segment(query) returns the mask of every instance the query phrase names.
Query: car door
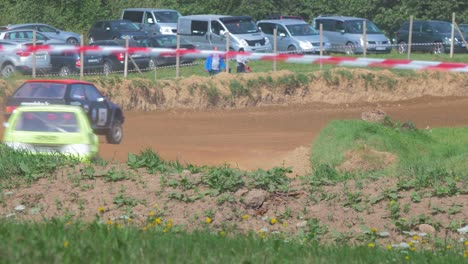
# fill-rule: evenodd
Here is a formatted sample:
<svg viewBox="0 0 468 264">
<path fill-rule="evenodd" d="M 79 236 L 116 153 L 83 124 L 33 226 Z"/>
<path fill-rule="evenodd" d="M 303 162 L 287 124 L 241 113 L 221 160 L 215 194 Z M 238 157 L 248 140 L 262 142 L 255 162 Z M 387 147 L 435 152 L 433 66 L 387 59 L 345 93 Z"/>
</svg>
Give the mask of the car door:
<svg viewBox="0 0 468 264">
<path fill-rule="evenodd" d="M 291 39 L 287 30 L 284 25 L 276 24 L 277 28 L 277 49 L 281 51 L 287 51 L 291 43 Z M 294 45 L 295 49 L 300 49 L 300 47 L 295 46 Z"/>
<path fill-rule="evenodd" d="M 422 39 L 422 22 L 418 21 L 414 21 L 416 22 L 413 22 L 412 33 L 412 44 L 411 49 L 414 50 L 425 50 L 425 48 L 421 39 Z"/>
<path fill-rule="evenodd" d="M 89 107 L 88 115 L 93 126 L 94 127 L 100 128 L 109 126 L 111 116 L 109 104 L 105 97 L 100 93 L 96 87 L 90 84 L 82 84 Z"/>
<path fill-rule="evenodd" d="M 208 39 L 209 37 L 208 24 L 209 26 L 208 21 L 204 20 L 192 20 L 191 23 L 191 28 L 190 37 L 185 39 L 194 45 L 197 49 L 203 49 L 205 50 L 210 49 L 211 45 Z"/>
<path fill-rule="evenodd" d="M 220 50 L 225 50 L 226 48 L 226 38 L 224 34 L 221 33 L 224 32 L 228 32 L 220 22 L 215 20 L 211 20 L 210 25 L 210 30 L 209 37 L 210 47 L 211 49 L 215 47 L 215 46 Z"/>
</svg>

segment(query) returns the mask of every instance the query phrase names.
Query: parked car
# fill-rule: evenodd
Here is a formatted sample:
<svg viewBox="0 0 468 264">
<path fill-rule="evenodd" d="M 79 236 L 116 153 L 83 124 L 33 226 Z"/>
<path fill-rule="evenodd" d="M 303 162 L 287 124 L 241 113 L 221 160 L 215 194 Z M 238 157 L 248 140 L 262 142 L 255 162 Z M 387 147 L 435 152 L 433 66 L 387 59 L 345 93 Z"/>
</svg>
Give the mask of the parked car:
<svg viewBox="0 0 468 264">
<path fill-rule="evenodd" d="M 94 132 L 99 135 L 105 135 L 108 143 L 114 144 L 118 144 L 122 141 L 123 135 L 123 130 L 122 125 L 125 119 L 121 108 L 103 96 L 99 91 L 92 83 L 75 80 L 27 80 L 20 86 L 16 90 L 13 95 L 7 98 L 4 113 L 6 121 L 17 107 L 27 105 L 51 105 L 55 104 L 64 105 L 73 105 L 82 107 L 90 122 Z"/>
<path fill-rule="evenodd" d="M 2 40 L 1 39 L 0 44 L 3 50 L 0 54 L 0 75 L 4 77 L 8 77 L 17 72 L 25 74 L 31 74 L 33 69 L 33 53 L 29 52 L 27 48 L 33 43 L 28 42 L 22 42 Z M 37 51 L 36 54 L 36 72 L 48 72 L 51 67 L 51 59 L 47 51 Z"/>
<path fill-rule="evenodd" d="M 320 53 L 320 38 L 319 33 L 303 20 L 289 19 L 282 19 L 280 20 L 261 20 L 257 22 L 257 25 L 269 39 L 272 44 L 274 41 L 274 29 L 277 28 L 277 37 L 276 35 L 277 50 L 280 52 L 298 53 L 296 52 L 305 53 Z M 324 52 L 326 53 L 330 51 L 331 46 L 327 38 L 323 35 L 323 42 L 322 47 Z"/>
<path fill-rule="evenodd" d="M 131 39 L 135 39 L 139 37 L 143 37 L 148 35 L 148 32 L 143 30 L 139 26 L 132 22 L 127 20 L 105 20 L 103 21 L 99 21 L 93 24 L 88 33 L 89 42 L 91 45 L 94 41 L 101 40 L 106 40 L 125 39 L 127 36 Z"/>
<path fill-rule="evenodd" d="M 142 26 L 147 31 L 151 32 L 151 35 L 166 34 L 177 34 L 177 27 L 178 19 L 181 15 L 177 10 L 167 9 L 141 8 L 127 8 L 122 10 L 120 19 L 125 19 L 138 24 Z"/>
<path fill-rule="evenodd" d="M 15 150 L 24 151 L 35 154 L 58 154 L 68 155 L 83 160 L 89 160 L 96 156 L 98 152 L 98 137 L 94 134 L 89 122 L 82 108 L 76 106 L 54 105 L 47 105 L 43 106 L 22 106 L 17 108 L 12 114 L 5 126 L 6 126 L 3 137 L 3 143 L 7 146 Z"/>
<path fill-rule="evenodd" d="M 460 31 L 464 32 L 462 33 L 468 34 L 468 24 L 460 24 L 458 25 L 460 30 Z"/>
<path fill-rule="evenodd" d="M 452 24 L 446 21 L 428 20 L 414 20 L 412 28 L 412 38 L 411 51 L 424 51 L 436 54 L 444 53 L 450 51 Z M 409 40 L 409 35 L 410 23 L 407 21 L 402 24 L 400 28 L 395 34 L 395 39 L 398 46 L 398 50 L 401 54 L 407 51 Z M 459 33 L 455 31 L 454 38 L 454 52 L 465 52 L 467 51 Z"/>
<path fill-rule="evenodd" d="M 50 54 L 51 66 L 51 73 L 56 74 L 60 76 L 66 76 L 79 73 L 81 66 L 81 58 L 79 52 L 71 50 L 63 51 L 58 53 L 54 52 Z M 94 53 L 85 53 L 83 57 L 83 69 L 85 73 L 94 72 L 103 72 L 104 66 L 104 57 L 102 54 Z"/>
<path fill-rule="evenodd" d="M 34 38 L 34 30 L 26 29 L 20 29 L 18 30 L 14 30 L 4 31 L 0 32 L 0 39 L 15 41 L 28 41 L 33 42 Z M 41 42 L 41 43 L 46 45 L 51 44 L 61 44 L 66 43 L 66 41 L 61 39 L 49 37 L 40 32 L 36 32 L 36 42 Z"/>
<path fill-rule="evenodd" d="M 160 35 L 139 39 L 138 42 L 142 47 L 158 48 L 177 49 L 177 37 L 174 35 Z M 159 57 L 152 57 L 148 67 L 153 68 L 162 65 L 176 65 L 176 56 L 161 56 Z M 179 47 L 182 49 L 195 49 L 195 46 L 181 39 Z M 191 63 L 196 60 L 196 58 L 184 57 L 180 57 L 180 63 Z"/>
<path fill-rule="evenodd" d="M 114 52 L 110 53 L 103 53 L 103 70 L 105 74 L 108 74 L 115 71 L 120 71 L 124 70 L 125 60 L 125 52 Z M 140 69 L 144 69 L 151 68 L 150 65 L 151 58 L 150 54 L 142 52 L 137 52 L 129 54 L 128 65 L 128 69 L 134 69 L 137 67 Z M 125 47 L 127 41 L 119 39 L 114 40 L 108 40 L 94 41 L 90 46 L 111 47 Z M 132 39 L 129 43 L 129 47 L 138 47 L 141 45 L 136 41 Z"/>
<path fill-rule="evenodd" d="M 268 38 L 259 30 L 254 22 L 252 17 L 248 16 L 205 15 L 193 15 L 191 16 L 183 16 L 179 18 L 178 27 L 178 32 L 181 36 L 181 38 L 194 45 L 197 49 L 210 50 L 216 47 L 220 50 L 226 50 L 226 37 L 229 33 L 230 45 L 229 49 L 233 51 L 260 52 L 267 52 L 271 51 L 271 45 Z"/>
<path fill-rule="evenodd" d="M 59 39 L 66 43 L 75 45 L 80 44 L 81 38 L 79 34 L 72 32 L 64 31 L 56 28 L 52 26 L 46 24 L 36 23 L 32 23 L 28 24 L 12 24 L 5 26 L 0 27 L 0 31 L 20 30 L 24 29 L 28 29 L 35 30 L 43 34 L 48 37 L 55 39 Z"/>
<path fill-rule="evenodd" d="M 366 52 L 371 53 L 390 53 L 392 48 L 391 42 L 377 26 L 369 20 L 362 18 L 339 16 L 319 16 L 313 20 L 313 25 L 316 30 L 319 30 L 321 23 L 323 26 L 323 35 L 327 37 L 331 44 L 331 50 L 335 52 L 343 52 L 348 54 L 363 53 L 364 49 L 364 38 L 363 29 L 364 21 L 366 21 Z"/>
</svg>

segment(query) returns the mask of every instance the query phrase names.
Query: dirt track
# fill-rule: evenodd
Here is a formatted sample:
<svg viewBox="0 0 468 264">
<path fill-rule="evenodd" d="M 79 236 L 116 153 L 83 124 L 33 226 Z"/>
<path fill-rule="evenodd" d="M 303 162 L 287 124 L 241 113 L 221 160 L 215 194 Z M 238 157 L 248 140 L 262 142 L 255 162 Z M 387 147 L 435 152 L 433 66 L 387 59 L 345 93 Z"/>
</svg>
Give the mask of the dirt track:
<svg viewBox="0 0 468 264">
<path fill-rule="evenodd" d="M 293 166 L 296 173 L 302 174 L 308 170 L 308 154 L 310 145 L 318 133 L 330 120 L 359 118 L 362 112 L 378 108 L 384 110 L 395 120 L 414 122 L 419 128 L 449 126 L 468 126 L 468 97 L 425 97 L 410 101 L 374 104 L 346 105 L 339 106 L 312 104 L 287 107 L 271 107 L 237 110 L 196 111 L 178 110 L 159 112 L 127 112 L 126 117 L 124 142 L 120 145 L 111 145 L 106 143 L 100 144 L 100 155 L 107 160 L 125 161 L 129 153 L 139 153 L 142 149 L 151 148 L 158 152 L 163 158 L 201 165 L 213 165 L 227 163 L 243 169 L 269 168 L 282 165 Z"/>
</svg>

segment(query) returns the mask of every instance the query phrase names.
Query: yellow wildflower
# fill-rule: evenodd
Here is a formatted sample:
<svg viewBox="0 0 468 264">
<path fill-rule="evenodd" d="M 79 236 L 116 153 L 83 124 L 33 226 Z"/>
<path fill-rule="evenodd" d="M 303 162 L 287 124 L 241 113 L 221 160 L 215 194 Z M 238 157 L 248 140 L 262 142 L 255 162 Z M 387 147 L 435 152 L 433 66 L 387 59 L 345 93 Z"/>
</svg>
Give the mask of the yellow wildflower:
<svg viewBox="0 0 468 264">
<path fill-rule="evenodd" d="M 133 219 L 131 218 L 129 218 L 127 219 L 128 223 L 132 223 L 133 221 Z"/>
<path fill-rule="evenodd" d="M 123 228 L 122 224 L 119 223 L 117 226 L 118 229 L 122 229 Z"/>
<path fill-rule="evenodd" d="M 446 248 L 448 250 L 452 249 L 451 248 L 451 245 L 447 245 Z"/>
<path fill-rule="evenodd" d="M 411 247 L 415 244 L 411 241 L 407 243 L 409 244 L 408 245 Z"/>
<path fill-rule="evenodd" d="M 371 228 L 371 232 L 374 233 L 378 232 L 377 231 L 377 228 Z"/>
<path fill-rule="evenodd" d="M 147 227 L 145 227 L 147 226 L 143 227 L 143 231 L 147 231 Z"/>
<path fill-rule="evenodd" d="M 172 222 L 168 222 L 167 224 L 166 222 L 166 228 L 170 229 L 171 227 L 172 229 L 172 224 L 173 226 Z"/>
<path fill-rule="evenodd" d="M 271 225 L 275 225 L 277 223 L 277 219 L 276 218 L 272 218 L 271 220 L 270 218 L 270 223 Z"/>
<path fill-rule="evenodd" d="M 249 215 L 248 214 L 244 214 L 242 217 L 242 219 L 247 220 L 249 219 Z"/>
<path fill-rule="evenodd" d="M 468 258 L 468 252 L 464 252 L 463 256 L 464 258 Z"/>
<path fill-rule="evenodd" d="M 164 228 L 163 231 L 165 233 L 167 233 L 169 230 L 166 228 Z"/>
<path fill-rule="evenodd" d="M 283 227 L 287 227 L 287 222 L 283 222 L 282 225 Z"/>
<path fill-rule="evenodd" d="M 205 221 L 208 225 L 209 224 L 212 222 L 212 219 L 209 217 L 206 217 Z"/>
<path fill-rule="evenodd" d="M 468 240 L 463 243 L 465 244 L 463 245 L 468 246 Z"/>
<path fill-rule="evenodd" d="M 371 242 L 369 243 L 368 244 L 369 249 L 370 248 L 374 248 L 375 246 L 375 244 Z"/>
<path fill-rule="evenodd" d="M 99 207 L 98 210 L 99 213 L 104 213 L 105 209 L 104 207 Z"/>
<path fill-rule="evenodd" d="M 387 245 L 387 250 L 392 250 L 392 245 Z"/>
<path fill-rule="evenodd" d="M 156 208 L 158 208 L 158 204 L 156 202 L 153 207 Z"/>
<path fill-rule="evenodd" d="M 411 258 L 409 256 L 405 256 L 405 260 L 409 260 Z"/>
<path fill-rule="evenodd" d="M 161 225 L 162 222 L 161 218 L 157 218 L 153 221 L 158 225 Z"/>
<path fill-rule="evenodd" d="M 393 200 L 391 200 L 390 203 L 390 205 L 394 205 L 396 202 Z"/>
<path fill-rule="evenodd" d="M 113 225 L 113 221 L 111 220 L 109 220 L 105 223 L 107 223 L 107 225 Z"/>
<path fill-rule="evenodd" d="M 412 251 L 416 251 L 416 247 L 411 247 L 410 250 Z"/>
<path fill-rule="evenodd" d="M 69 241 L 67 240 L 63 242 L 65 243 L 63 244 L 64 248 L 68 248 L 69 245 Z"/>
<path fill-rule="evenodd" d="M 152 211 L 150 211 L 149 214 L 149 216 L 154 216 L 154 212 Z"/>
<path fill-rule="evenodd" d="M 223 230 L 219 232 L 220 237 L 221 236 L 225 236 L 226 232 L 225 234 L 225 230 L 224 232 Z"/>
<path fill-rule="evenodd" d="M 415 235 L 411 238 L 416 241 L 420 238 L 416 235 Z"/>
</svg>

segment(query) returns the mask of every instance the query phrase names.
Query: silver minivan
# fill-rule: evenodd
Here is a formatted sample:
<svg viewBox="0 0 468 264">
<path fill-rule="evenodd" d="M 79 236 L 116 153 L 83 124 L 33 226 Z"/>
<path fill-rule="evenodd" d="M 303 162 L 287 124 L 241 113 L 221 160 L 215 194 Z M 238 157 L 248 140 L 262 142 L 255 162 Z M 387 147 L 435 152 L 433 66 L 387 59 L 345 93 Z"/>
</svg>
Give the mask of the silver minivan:
<svg viewBox="0 0 468 264">
<path fill-rule="evenodd" d="M 323 33 L 328 39 L 332 45 L 331 49 L 335 52 L 343 52 L 348 54 L 363 53 L 364 41 L 363 27 L 366 20 L 366 52 L 371 53 L 390 53 L 392 48 L 390 41 L 376 25 L 367 19 L 361 18 L 341 16 L 319 16 L 313 20 L 313 26 L 318 31 L 321 23 L 323 26 Z"/>
<path fill-rule="evenodd" d="M 277 28 L 277 34 L 276 39 L 277 47 L 277 51 L 281 52 L 296 53 L 320 53 L 320 37 L 318 32 L 305 21 L 296 19 L 283 19 L 279 20 L 274 19 L 270 20 L 262 20 L 257 22 L 257 25 L 270 40 L 270 43 L 274 43 L 274 29 Z M 328 53 L 330 50 L 331 46 L 327 38 L 323 35 L 322 44 L 323 52 Z"/>
<path fill-rule="evenodd" d="M 210 50 L 216 46 L 219 50 L 226 50 L 226 39 L 228 33 L 229 35 L 229 49 L 233 51 L 260 52 L 269 52 L 272 50 L 269 39 L 258 28 L 253 20 L 251 16 L 205 15 L 193 15 L 191 16 L 183 16 L 179 18 L 178 27 L 178 32 L 182 39 L 194 45 L 197 49 Z"/>
<path fill-rule="evenodd" d="M 121 19 L 128 20 L 135 23 L 139 24 L 145 30 L 154 33 L 151 35 L 168 34 L 177 34 L 177 24 L 178 20 L 181 15 L 177 10 L 167 9 L 141 8 L 128 8 L 122 10 L 121 15 Z"/>
<path fill-rule="evenodd" d="M 0 46 L 2 46 L 3 50 L 0 54 L 0 76 L 9 77 L 17 71 L 24 74 L 31 74 L 33 69 L 33 54 L 29 50 L 28 46 L 32 46 L 34 43 L 16 41 L 0 40 Z M 50 54 L 46 51 L 36 51 L 36 57 L 35 66 L 37 71 L 43 73 L 48 72 L 51 68 L 51 58 Z M 41 45 L 43 43 L 37 43 L 37 45 Z"/>
</svg>

